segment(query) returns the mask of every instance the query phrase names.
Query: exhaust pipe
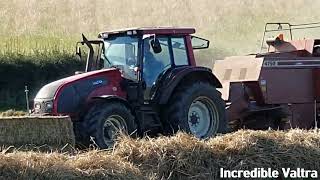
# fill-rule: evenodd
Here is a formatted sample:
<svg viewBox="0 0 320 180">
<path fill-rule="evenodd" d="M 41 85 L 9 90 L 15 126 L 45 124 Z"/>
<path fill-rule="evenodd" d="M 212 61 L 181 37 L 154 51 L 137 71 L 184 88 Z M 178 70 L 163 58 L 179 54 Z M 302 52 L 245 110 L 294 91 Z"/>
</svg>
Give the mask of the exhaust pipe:
<svg viewBox="0 0 320 180">
<path fill-rule="evenodd" d="M 30 116 L 30 111 L 29 104 L 29 100 L 28 93 L 29 91 L 27 86 L 25 86 L 25 90 L 26 100 L 27 111 L 29 116 Z"/>
</svg>

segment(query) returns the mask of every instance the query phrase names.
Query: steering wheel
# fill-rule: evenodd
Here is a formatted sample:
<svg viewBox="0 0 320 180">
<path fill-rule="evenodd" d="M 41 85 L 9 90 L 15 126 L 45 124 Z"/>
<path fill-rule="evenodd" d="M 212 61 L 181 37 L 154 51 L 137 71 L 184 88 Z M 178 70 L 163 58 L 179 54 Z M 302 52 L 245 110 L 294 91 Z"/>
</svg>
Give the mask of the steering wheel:
<svg viewBox="0 0 320 180">
<path fill-rule="evenodd" d="M 135 66 L 136 64 L 136 57 L 128 57 L 126 60 L 127 65 L 130 66 Z"/>
<path fill-rule="evenodd" d="M 171 63 L 168 64 L 163 67 L 163 70 L 167 69 L 170 65 L 171 67 Z"/>
</svg>

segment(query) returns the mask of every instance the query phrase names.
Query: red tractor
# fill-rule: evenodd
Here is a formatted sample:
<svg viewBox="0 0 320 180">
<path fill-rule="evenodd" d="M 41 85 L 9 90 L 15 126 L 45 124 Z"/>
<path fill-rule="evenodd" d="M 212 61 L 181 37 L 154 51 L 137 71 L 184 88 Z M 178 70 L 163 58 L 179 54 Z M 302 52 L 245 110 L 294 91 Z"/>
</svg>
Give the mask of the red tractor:
<svg viewBox="0 0 320 180">
<path fill-rule="evenodd" d="M 275 129 L 302 128 L 309 129 L 317 126 L 319 118 L 320 82 L 320 39 L 311 39 L 293 40 L 293 36 L 292 32 L 299 29 L 307 29 L 312 30 L 319 27 L 320 23 L 314 23 L 293 25 L 288 23 L 266 23 L 262 48 L 266 52 L 245 56 L 229 57 L 223 60 L 216 61 L 213 70 L 216 76 L 221 80 L 223 87 L 221 91 L 223 99 L 227 102 L 227 116 L 231 127 L 236 128 L 265 129 L 270 127 Z M 266 47 L 264 48 L 265 35 L 273 32 L 281 34 L 275 38 L 266 40 Z M 285 37 L 283 33 L 287 33 L 288 41 L 285 41 Z"/>
<path fill-rule="evenodd" d="M 192 35 L 196 30 L 192 28 L 132 28 L 100 33 L 97 40 L 88 40 L 83 35 L 83 41 L 77 44 L 77 55 L 84 57 L 83 47 L 88 47 L 86 68 L 84 72 L 77 72 L 76 75 L 59 80 L 46 85 L 38 92 L 34 100 L 34 112 L 38 114 L 61 115 L 68 115 L 72 118 L 77 142 L 87 146 L 92 138 L 101 149 L 111 147 L 120 131 L 124 132 L 130 135 L 159 134 L 157 133 L 169 134 L 182 130 L 194 135 L 199 138 L 207 138 L 213 136 L 217 133 L 224 133 L 227 129 L 227 123 L 225 113 L 225 105 L 220 92 L 215 88 L 222 88 L 221 84 L 209 68 L 196 66 L 193 50 L 208 48 L 209 41 Z"/>
</svg>

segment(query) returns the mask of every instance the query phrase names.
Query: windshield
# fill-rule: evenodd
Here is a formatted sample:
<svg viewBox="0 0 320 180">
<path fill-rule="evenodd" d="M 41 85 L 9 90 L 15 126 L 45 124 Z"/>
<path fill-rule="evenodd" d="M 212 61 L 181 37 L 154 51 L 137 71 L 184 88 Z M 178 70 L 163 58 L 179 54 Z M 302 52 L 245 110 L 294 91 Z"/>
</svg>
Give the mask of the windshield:
<svg viewBox="0 0 320 180">
<path fill-rule="evenodd" d="M 138 37 L 126 36 L 117 36 L 115 37 L 111 37 L 109 38 L 104 40 L 104 52 L 101 56 L 103 67 L 100 68 L 105 68 L 116 67 L 122 70 L 124 75 L 131 79 L 136 79 L 136 75 L 133 68 L 137 66 L 138 48 Z"/>
</svg>

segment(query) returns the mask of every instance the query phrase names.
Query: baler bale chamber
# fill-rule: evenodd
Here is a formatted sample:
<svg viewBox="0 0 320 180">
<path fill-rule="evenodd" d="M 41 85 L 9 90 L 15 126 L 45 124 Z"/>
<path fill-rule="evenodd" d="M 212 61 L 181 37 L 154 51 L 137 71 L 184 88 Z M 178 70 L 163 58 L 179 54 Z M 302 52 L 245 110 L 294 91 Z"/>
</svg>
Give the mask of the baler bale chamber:
<svg viewBox="0 0 320 180">
<path fill-rule="evenodd" d="M 213 70 L 216 75 L 221 81 L 224 87 L 220 90 L 224 99 L 227 103 L 227 116 L 230 124 L 233 129 L 243 128 L 256 129 L 268 129 L 266 128 L 281 129 L 298 128 L 309 129 L 317 126 L 319 119 L 320 95 L 320 39 L 312 39 L 292 40 L 292 31 L 299 29 L 307 29 L 319 27 L 319 23 L 313 23 L 297 25 L 293 25 L 288 23 L 267 23 L 265 29 L 263 43 L 268 32 L 289 31 L 289 40 L 285 40 L 283 34 L 281 34 L 275 38 L 266 40 L 266 52 L 262 52 L 254 55 L 229 57 L 215 62 Z M 278 25 L 279 29 L 268 29 L 268 25 Z M 286 25 L 286 29 L 281 28 Z"/>
</svg>

